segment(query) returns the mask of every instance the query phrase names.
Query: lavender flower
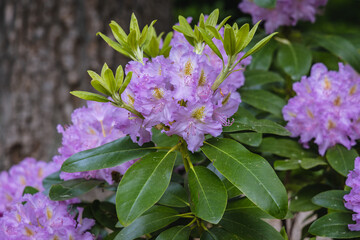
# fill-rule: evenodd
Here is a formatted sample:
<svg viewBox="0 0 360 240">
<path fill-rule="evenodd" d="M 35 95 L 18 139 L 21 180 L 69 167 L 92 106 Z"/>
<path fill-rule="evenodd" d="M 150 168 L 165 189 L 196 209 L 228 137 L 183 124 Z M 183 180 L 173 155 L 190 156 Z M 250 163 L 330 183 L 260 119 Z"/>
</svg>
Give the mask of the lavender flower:
<svg viewBox="0 0 360 240">
<path fill-rule="evenodd" d="M 62 126 L 58 126 L 58 130 L 63 136 L 61 149 L 60 147 L 59 150 L 60 155 L 54 157 L 53 159 L 59 166 L 69 157 L 78 152 L 94 148 L 117 139 L 123 137 L 124 133 L 114 127 L 117 122 L 127 122 L 129 116 L 127 111 L 113 106 L 109 103 L 88 102 L 88 107 L 83 107 L 75 110 L 72 115 L 72 123 L 74 124 L 64 128 Z M 131 161 L 112 168 L 83 172 L 71 173 L 61 172 L 60 177 L 65 180 L 80 178 L 84 178 L 88 179 L 92 178 L 105 180 L 110 184 L 113 182 L 112 177 L 112 172 L 118 172 L 122 174 L 131 166 L 134 161 Z M 125 126 L 129 126 L 128 122 Z"/>
<path fill-rule="evenodd" d="M 286 127 L 292 134 L 293 138 L 300 136 L 300 141 L 306 148 L 309 141 L 314 138 L 319 147 L 319 154 L 324 155 L 326 149 L 340 143 L 349 149 L 355 144 L 355 140 L 360 138 L 360 130 L 359 126 L 360 112 L 360 108 L 354 108 L 354 105 L 358 104 L 360 100 L 360 94 L 359 90 L 360 82 L 360 76 L 349 66 L 345 66 L 339 62 L 339 71 L 328 71 L 325 65 L 319 63 L 312 66 L 310 77 L 303 76 L 300 82 L 294 84 L 293 88 L 297 95 L 289 100 L 288 104 L 283 109 L 283 113 L 284 119 L 289 122 Z"/>
<path fill-rule="evenodd" d="M 37 161 L 33 158 L 25 158 L 23 161 L 16 165 L 12 166 L 8 172 L 4 171 L 0 173 L 0 217 L 7 211 L 13 207 L 14 202 L 15 202 L 22 197 L 22 194 L 26 186 L 31 186 L 39 190 L 39 191 L 43 191 L 42 181 L 45 177 L 58 170 L 57 166 L 53 163 L 48 163 L 40 161 Z"/>
<path fill-rule="evenodd" d="M 258 6 L 251 0 L 243 0 L 239 5 L 239 7 L 243 12 L 251 14 L 253 23 L 255 23 L 261 20 L 265 20 L 265 28 L 267 33 L 270 33 L 277 29 L 280 26 L 295 26 L 298 21 L 301 20 L 314 22 L 316 13 L 319 11 L 319 7 L 326 6 L 327 0 L 277 0 L 275 8 L 263 8 Z"/>
<path fill-rule="evenodd" d="M 0 236 L 5 240 L 26 240 L 31 239 L 35 240 L 44 239 L 68 239 L 91 240 L 95 237 L 90 233 L 86 231 L 94 225 L 95 221 L 90 219 L 82 219 L 81 214 L 80 213 L 77 222 L 67 209 L 67 204 L 64 202 L 57 202 L 49 200 L 46 196 L 41 193 L 38 193 L 33 195 L 25 194 L 14 206 L 10 211 L 5 212 L 3 217 L 0 220 Z M 27 202 L 24 204 L 21 202 Z"/>
<path fill-rule="evenodd" d="M 355 166 L 354 170 L 349 172 L 348 177 L 346 181 L 346 185 L 352 188 L 349 194 L 344 196 L 345 203 L 345 207 L 355 212 L 356 213 L 352 215 L 353 220 L 357 223 L 353 224 L 349 224 L 348 227 L 351 231 L 360 231 L 360 157 L 355 158 Z"/>
</svg>

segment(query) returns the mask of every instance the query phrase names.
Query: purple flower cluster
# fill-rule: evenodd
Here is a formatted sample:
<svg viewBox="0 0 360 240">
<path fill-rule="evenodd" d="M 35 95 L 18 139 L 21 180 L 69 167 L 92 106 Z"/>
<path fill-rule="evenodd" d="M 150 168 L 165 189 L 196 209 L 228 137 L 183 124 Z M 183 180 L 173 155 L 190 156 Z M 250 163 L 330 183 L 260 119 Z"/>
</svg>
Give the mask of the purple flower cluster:
<svg viewBox="0 0 360 240">
<path fill-rule="evenodd" d="M 46 196 L 41 193 L 38 193 L 33 195 L 26 194 L 14 205 L 10 211 L 5 212 L 2 218 L 0 218 L 0 235 L 2 240 L 27 240 L 31 239 L 36 240 L 65 239 L 73 240 L 77 239 L 82 240 L 93 240 L 94 236 L 90 233 L 86 231 L 94 225 L 95 221 L 90 219 L 82 219 L 81 214 L 80 213 L 77 222 L 74 218 L 74 216 L 69 213 L 65 202 L 57 202 L 49 200 Z M 27 202 L 24 205 L 23 202 Z"/>
<path fill-rule="evenodd" d="M 18 201 L 22 196 L 22 194 L 26 186 L 31 186 L 39 190 L 39 191 L 43 191 L 42 181 L 45 177 L 58 170 L 57 166 L 53 163 L 48 163 L 40 161 L 37 161 L 33 158 L 26 158 L 17 165 L 12 166 L 9 171 L 4 171 L 0 173 L 0 217 L 7 211 L 13 207 L 14 202 Z"/>
<path fill-rule="evenodd" d="M 360 157 L 355 158 L 355 166 L 354 170 L 349 172 L 346 182 L 346 185 L 352 188 L 349 194 L 344 196 L 345 203 L 345 207 L 355 212 L 356 213 L 352 215 L 353 220 L 357 223 L 355 224 L 349 224 L 348 227 L 351 231 L 360 231 Z"/>
<path fill-rule="evenodd" d="M 308 142 L 315 137 L 315 142 L 319 147 L 319 154 L 324 155 L 326 149 L 340 143 L 349 149 L 355 144 L 355 140 L 360 138 L 360 109 L 355 107 L 360 101 L 360 76 L 349 66 L 339 63 L 339 71 L 329 71 L 324 64 L 318 63 L 312 66 L 310 77 L 303 76 L 301 80 L 293 85 L 293 89 L 297 95 L 289 100 L 288 104 L 283 109 L 283 115 L 285 120 L 289 122 L 286 127 L 291 133 L 294 138 L 300 136 L 300 141 L 306 148 Z"/>
<path fill-rule="evenodd" d="M 276 7 L 274 8 L 263 8 L 257 5 L 251 0 L 243 0 L 239 5 L 239 7 L 243 12 L 251 14 L 253 22 L 255 23 L 261 20 L 265 20 L 265 28 L 267 33 L 270 33 L 277 29 L 280 26 L 295 26 L 298 21 L 302 20 L 314 22 L 315 20 L 315 16 L 318 11 L 319 7 L 326 6 L 327 0 L 277 0 Z"/>
<path fill-rule="evenodd" d="M 60 155 L 54 157 L 53 160 L 60 166 L 64 161 L 75 153 L 97 147 L 125 136 L 120 130 L 114 127 L 116 122 L 126 123 L 130 121 L 126 110 L 113 106 L 109 103 L 87 102 L 88 107 L 83 107 L 75 110 L 71 116 L 73 124 L 64 128 L 59 125 L 58 130 L 63 136 L 62 141 L 62 145 L 59 149 Z M 133 161 L 129 161 L 118 166 L 111 168 L 96 170 L 92 171 L 71 173 L 61 172 L 60 177 L 65 180 L 80 178 L 90 179 L 90 178 L 106 180 L 109 184 L 112 184 L 112 172 L 118 172 L 122 174 L 135 162 Z"/>
<path fill-rule="evenodd" d="M 118 122 L 117 127 L 123 132 L 129 135 L 140 144 L 151 140 L 151 129 L 154 125 L 161 124 L 166 127 L 164 131 L 167 135 L 179 135 L 187 142 L 189 151 L 195 152 L 202 145 L 206 134 L 217 136 L 221 134 L 223 125 L 232 124 L 228 119 L 236 112 L 240 103 L 240 95 L 235 90 L 243 85 L 244 81 L 243 68 L 251 62 L 250 58 L 244 59 L 237 67 L 237 72 L 231 74 L 219 87 L 215 92 L 210 88 L 222 70 L 222 63 L 219 58 L 207 45 L 202 54 L 194 54 L 194 49 L 181 34 L 175 32 L 171 43 L 172 47 L 168 58 L 160 56 L 145 61 L 144 65 L 138 62 L 132 61 L 126 66 L 126 72 L 133 72 L 132 80 L 122 95 L 122 99 L 136 110 L 141 113 L 144 119 L 131 115 L 129 122 Z M 219 41 L 215 40 L 215 42 L 225 58 L 225 64 L 227 60 L 225 52 Z"/>
</svg>

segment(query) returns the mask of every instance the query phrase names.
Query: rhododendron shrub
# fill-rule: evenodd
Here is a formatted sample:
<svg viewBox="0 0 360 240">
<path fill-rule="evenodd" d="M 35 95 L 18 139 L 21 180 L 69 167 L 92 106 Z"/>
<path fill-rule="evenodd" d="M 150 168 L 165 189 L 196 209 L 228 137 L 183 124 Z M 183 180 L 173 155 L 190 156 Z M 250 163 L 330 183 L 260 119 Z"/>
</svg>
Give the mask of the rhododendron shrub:
<svg viewBox="0 0 360 240">
<path fill-rule="evenodd" d="M 105 63 L 102 68 L 88 71 L 93 92 L 75 91 L 70 93 L 87 101 L 86 106 L 76 109 L 71 116 L 71 122 L 57 128 L 62 138 L 61 145 L 50 163 L 28 159 L 0 174 L 0 239 L 154 239 L 205 240 L 236 239 L 273 240 L 296 239 L 297 233 L 302 232 L 301 239 L 314 239 L 318 236 L 340 239 L 359 238 L 360 187 L 358 145 L 360 130 L 360 55 L 356 34 L 333 35 L 337 26 L 331 25 L 332 35 L 316 25 L 315 14 L 327 14 L 332 1 L 243 0 L 239 4 L 239 10 L 251 14 L 255 25 L 243 24 L 246 19 L 219 18 L 218 9 L 195 20 L 181 16 L 171 32 L 158 34 L 155 21 L 140 29 L 136 16 L 132 15 L 128 31 L 113 20 L 110 24 L 112 36 L 97 33 L 109 46 L 130 60 L 123 66 L 110 66 Z M 303 32 L 290 28 L 279 28 L 279 32 L 266 35 L 281 26 L 295 26 L 299 21 L 311 21 L 315 27 Z M 267 223 L 267 218 L 282 226 L 280 230 Z M 304 224 L 293 224 L 302 221 L 303 212 L 309 212 Z M 264 30 L 259 20 L 264 20 Z"/>
</svg>

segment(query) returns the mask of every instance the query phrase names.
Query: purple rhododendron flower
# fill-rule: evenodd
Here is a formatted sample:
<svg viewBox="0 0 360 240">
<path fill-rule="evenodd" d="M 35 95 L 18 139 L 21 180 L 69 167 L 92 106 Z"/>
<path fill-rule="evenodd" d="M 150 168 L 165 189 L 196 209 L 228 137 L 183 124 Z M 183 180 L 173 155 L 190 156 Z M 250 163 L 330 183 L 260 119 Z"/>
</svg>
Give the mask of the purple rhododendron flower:
<svg viewBox="0 0 360 240">
<path fill-rule="evenodd" d="M 60 166 L 64 161 L 75 153 L 97 147 L 125 136 L 125 134 L 115 127 L 116 123 L 119 122 L 126 123 L 127 128 L 130 125 L 128 112 L 124 109 L 118 108 L 109 103 L 87 102 L 88 106 L 77 109 L 72 113 L 72 125 L 66 127 L 58 126 L 58 130 L 63 136 L 62 145 L 59 149 L 60 155 L 54 157 L 53 160 Z M 71 173 L 61 172 L 60 177 L 65 180 L 80 178 L 90 179 L 91 178 L 106 180 L 109 184 L 112 184 L 112 172 L 118 172 L 122 174 L 132 165 L 134 161 L 129 161 L 118 166 L 111 168 L 96 170 L 92 171 Z"/>
<path fill-rule="evenodd" d="M 31 239 L 35 240 L 66 239 L 73 240 L 77 239 L 82 240 L 92 240 L 96 238 L 91 233 L 85 232 L 95 224 L 95 221 L 91 219 L 82 218 L 80 213 L 77 221 L 73 218 L 75 217 L 68 212 L 67 202 L 52 201 L 42 193 L 37 193 L 33 195 L 26 194 L 14 204 L 13 208 L 9 211 L 5 212 L 2 218 L 0 218 L 0 233 L 1 239 L 8 240 L 27 240 Z M 27 202 L 24 205 L 23 202 Z"/>
<path fill-rule="evenodd" d="M 11 167 L 9 171 L 4 171 L 0 173 L 0 218 L 3 214 L 3 213 L 9 210 L 13 207 L 14 202 L 18 201 L 22 196 L 24 190 L 26 186 L 30 186 L 42 191 L 44 190 L 42 183 L 43 179 L 47 176 L 54 172 L 58 171 L 60 169 L 53 163 L 47 163 L 42 161 L 38 161 L 33 158 L 26 158 L 18 164 Z"/>
<path fill-rule="evenodd" d="M 167 130 L 162 130 L 168 135 L 176 134 L 184 138 L 188 145 L 188 149 L 193 152 L 198 150 L 203 144 L 206 134 L 210 134 L 215 137 L 221 134 L 223 125 L 231 125 L 230 117 L 236 112 L 241 101 L 239 94 L 235 91 L 244 84 L 244 77 L 243 72 L 246 65 L 250 64 L 251 58 L 249 57 L 241 61 L 236 68 L 237 71 L 231 74 L 219 87 L 215 92 L 211 88 L 222 69 L 222 61 L 207 45 L 201 54 L 196 54 L 193 47 L 186 40 L 182 34 L 175 32 L 171 44 L 172 48 L 168 58 L 160 56 L 144 61 L 144 65 L 133 61 L 129 62 L 125 69 L 126 73 L 133 72 L 132 80 L 121 97 L 127 103 L 144 116 L 144 120 L 131 114 L 127 122 L 118 121 L 116 127 L 142 144 L 151 140 L 151 128 L 159 123 L 165 126 Z M 224 57 L 225 64 L 227 61 L 227 56 L 220 40 L 213 39 Z"/>
<path fill-rule="evenodd" d="M 295 26 L 299 20 L 315 22 L 315 16 L 321 6 L 325 6 L 328 0 L 277 0 L 275 8 L 263 8 L 257 5 L 251 0 L 243 0 L 239 5 L 240 10 L 245 13 L 249 13 L 252 17 L 253 23 L 255 23 L 261 20 L 265 20 L 265 29 L 267 33 L 270 33 L 277 29 L 280 26 Z"/>
<path fill-rule="evenodd" d="M 288 104 L 282 110 L 284 118 L 288 123 L 286 127 L 292 134 L 292 138 L 300 136 L 300 141 L 306 148 L 308 142 L 314 138 L 316 143 L 319 147 L 319 154 L 324 155 L 326 149 L 340 143 L 349 149 L 355 144 L 355 140 L 360 138 L 360 128 L 359 124 L 360 114 L 360 109 L 353 106 L 360 102 L 360 76 L 349 66 L 339 63 L 339 71 L 328 71 L 325 65 L 320 62 L 312 66 L 310 77 L 303 76 L 300 82 L 294 83 L 293 88 L 297 95 L 289 100 Z"/>
<path fill-rule="evenodd" d="M 348 194 L 344 196 L 345 203 L 345 207 L 355 212 L 356 213 L 352 215 L 352 219 L 357 223 L 353 224 L 349 224 L 348 227 L 351 231 L 360 231 L 360 157 L 355 158 L 355 166 L 354 170 L 349 172 L 348 177 L 347 175 L 346 185 L 352 188 L 349 194 Z"/>
</svg>

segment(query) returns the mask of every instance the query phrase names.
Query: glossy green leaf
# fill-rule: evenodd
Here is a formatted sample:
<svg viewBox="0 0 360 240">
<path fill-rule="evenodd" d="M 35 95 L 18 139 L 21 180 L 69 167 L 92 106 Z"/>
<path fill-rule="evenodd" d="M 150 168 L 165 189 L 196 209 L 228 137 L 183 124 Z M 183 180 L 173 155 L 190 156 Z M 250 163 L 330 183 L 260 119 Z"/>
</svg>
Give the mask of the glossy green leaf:
<svg viewBox="0 0 360 240">
<path fill-rule="evenodd" d="M 207 157 L 212 161 L 215 168 L 233 184 L 237 187 L 253 202 L 259 207 L 271 215 L 278 218 L 282 218 L 286 215 L 288 206 L 287 199 L 287 194 L 285 188 L 268 162 L 260 156 L 250 152 L 239 143 L 230 139 L 224 139 L 214 138 L 205 142 L 203 147 L 201 148 Z"/>
<path fill-rule="evenodd" d="M 333 169 L 339 173 L 344 176 L 348 175 L 349 171 L 354 169 L 354 164 L 355 158 L 359 156 L 356 150 L 354 149 L 347 150 L 344 146 L 338 144 L 333 147 L 327 150 L 326 157 L 330 165 Z"/>
<path fill-rule="evenodd" d="M 276 95 L 268 91 L 262 90 L 246 90 L 244 89 L 240 91 L 242 101 L 254 107 L 264 111 L 269 112 L 275 115 L 276 116 L 282 117 L 282 108 L 284 107 L 286 103 L 283 99 Z"/>
<path fill-rule="evenodd" d="M 118 186 L 116 197 L 116 208 L 119 221 L 122 225 L 127 226 L 131 224 L 134 220 L 160 200 L 161 196 L 163 195 L 169 184 L 176 156 L 175 152 L 157 152 L 153 153 L 150 153 L 134 164 L 128 169 Z"/>
<path fill-rule="evenodd" d="M 223 179 L 222 180 L 222 181 L 226 189 L 228 198 L 229 199 L 240 196 L 242 193 L 241 191 L 228 180 L 225 178 Z"/>
<path fill-rule="evenodd" d="M 292 199 L 290 205 L 290 209 L 291 211 L 302 212 L 311 211 L 321 208 L 317 205 L 316 205 L 312 202 L 312 198 L 319 193 L 324 191 L 329 190 L 329 186 L 322 184 L 313 184 L 304 187 L 297 193 L 295 195 Z"/>
<path fill-rule="evenodd" d="M 278 160 L 274 162 L 274 166 L 275 170 L 282 171 L 284 171 L 298 169 L 300 168 L 300 165 L 299 160 L 295 160 L 288 159 L 284 160 Z"/>
<path fill-rule="evenodd" d="M 159 234 L 159 236 L 155 239 L 158 240 L 188 240 L 190 235 L 191 229 L 190 227 L 186 226 L 179 225 L 166 230 Z"/>
<path fill-rule="evenodd" d="M 227 208 L 226 207 L 226 212 L 240 212 L 253 216 L 257 218 L 261 218 L 272 219 L 273 217 L 265 212 L 259 208 L 247 198 L 245 197 L 234 201 L 229 202 Z"/>
<path fill-rule="evenodd" d="M 235 234 L 233 233 L 231 233 L 222 228 L 216 227 L 209 229 L 202 234 L 200 240 L 241 240 L 241 238 Z"/>
<path fill-rule="evenodd" d="M 309 71 L 311 66 L 312 56 L 310 50 L 306 47 L 302 45 L 298 44 L 294 44 L 288 43 L 290 44 L 285 44 L 281 45 L 278 51 L 277 57 L 277 61 L 279 65 L 283 70 L 286 73 L 294 80 L 300 80 L 301 76 L 306 75 Z"/>
<path fill-rule="evenodd" d="M 360 237 L 360 231 L 350 231 L 348 228 L 348 224 L 356 224 L 352 219 L 352 213 L 334 212 L 336 213 L 331 213 L 322 217 L 318 219 L 310 226 L 309 231 L 313 235 L 320 236 L 339 239 L 343 239 L 356 238 Z"/>
<path fill-rule="evenodd" d="M 90 180 L 84 179 L 75 179 L 66 181 L 63 182 L 58 184 L 52 185 L 49 192 L 49 196 L 51 200 L 56 201 L 62 201 L 76 197 L 81 195 L 87 192 L 101 184 L 103 181 L 91 179 Z"/>
<path fill-rule="evenodd" d="M 153 128 L 152 131 L 152 141 L 159 147 L 171 147 L 179 143 L 179 138 L 177 135 L 167 136 L 166 133 L 162 133 L 161 130 L 159 130 L 155 128 Z"/>
<path fill-rule="evenodd" d="M 31 186 L 26 186 L 23 191 L 22 196 L 24 196 L 26 194 L 31 194 L 31 195 L 35 194 L 39 192 L 39 190 Z"/>
<path fill-rule="evenodd" d="M 166 206 L 177 207 L 186 207 L 191 205 L 188 202 L 188 198 L 186 190 L 178 183 L 170 182 L 170 184 L 161 198 L 158 202 L 158 203 Z"/>
<path fill-rule="evenodd" d="M 263 119 L 259 120 L 254 117 L 250 112 L 245 109 L 241 107 L 239 107 L 238 111 L 234 116 L 233 114 L 234 122 L 231 126 L 228 126 L 223 128 L 223 132 L 232 132 L 248 130 L 254 131 L 260 133 L 266 133 L 278 135 L 283 136 L 289 136 L 292 134 L 282 126 L 272 121 L 267 119 Z"/>
<path fill-rule="evenodd" d="M 344 205 L 344 198 L 343 200 L 344 195 L 345 195 L 349 193 L 348 191 L 338 190 L 330 190 L 328 191 L 322 192 L 318 194 L 312 198 L 312 203 L 313 203 L 319 206 L 335 210 L 342 211 L 348 211 L 348 210 Z"/>
<path fill-rule="evenodd" d="M 271 153 L 278 156 L 296 159 L 296 160 L 308 157 L 316 157 L 316 154 L 304 149 L 297 141 L 290 139 L 279 139 L 271 137 L 267 137 L 269 138 L 263 138 L 261 145 L 257 148 L 257 151 Z"/>
<path fill-rule="evenodd" d="M 188 180 L 191 200 L 190 204 L 192 212 L 198 217 L 209 222 L 214 224 L 218 223 L 221 219 L 226 207 L 227 201 L 227 193 L 223 183 L 213 172 L 206 168 L 201 166 L 195 166 L 189 170 L 188 176 Z"/>
<path fill-rule="evenodd" d="M 245 84 L 243 87 L 244 88 L 254 89 L 258 88 L 263 85 L 276 82 L 283 83 L 284 79 L 278 74 L 273 72 L 262 70 L 249 70 L 244 72 L 245 78 L 246 79 Z"/>
<path fill-rule="evenodd" d="M 107 87 L 104 87 L 100 81 L 96 80 L 92 80 L 91 83 L 91 84 L 95 90 L 96 90 L 108 96 L 111 96 L 112 95 L 110 91 L 105 88 Z"/>
<path fill-rule="evenodd" d="M 310 169 L 319 166 L 323 166 L 328 164 L 320 158 L 302 158 L 300 161 L 299 159 L 300 165 L 303 169 Z"/>
<path fill-rule="evenodd" d="M 97 222 L 101 224 L 104 227 L 106 227 L 112 230 L 116 230 L 115 226 L 117 222 L 116 209 L 114 204 L 107 202 L 101 202 L 97 200 L 95 200 L 91 205 L 91 211 Z"/>
<path fill-rule="evenodd" d="M 254 0 L 254 3 L 259 6 L 263 8 L 274 8 L 276 5 L 277 0 Z"/>
<path fill-rule="evenodd" d="M 61 170 L 65 172 L 78 172 L 94 170 L 108 168 L 116 166 L 128 161 L 136 159 L 141 157 L 151 152 L 156 151 L 153 148 L 153 144 L 149 143 L 144 144 L 140 146 L 132 141 L 132 140 L 127 136 L 119 139 L 96 148 L 80 152 L 73 155 L 64 162 L 62 166 Z"/>
<path fill-rule="evenodd" d="M 262 138 L 262 134 L 260 133 L 249 132 L 245 132 L 243 133 L 239 133 L 229 134 L 231 137 L 239 142 L 250 146 L 257 147 L 261 144 Z"/>
<path fill-rule="evenodd" d="M 43 179 L 42 184 L 45 190 L 43 192 L 47 197 L 49 193 L 49 191 L 52 185 L 57 184 L 63 182 L 62 178 L 61 180 L 60 177 L 60 170 L 49 175 Z"/>
<path fill-rule="evenodd" d="M 178 218 L 178 212 L 174 209 L 161 206 L 155 206 L 152 208 L 143 215 L 138 218 L 130 225 L 121 230 L 119 234 L 115 238 L 114 240 L 132 240 L 145 234 L 153 232 L 162 228 L 177 220 Z"/>
<path fill-rule="evenodd" d="M 351 42 L 344 38 L 340 36 L 336 35 L 325 35 L 313 34 L 315 35 L 311 35 L 311 39 L 314 41 L 319 45 L 323 47 L 342 59 L 349 63 L 356 71 L 360 73 L 360 54 Z"/>
<path fill-rule="evenodd" d="M 101 95 L 89 92 L 83 91 L 71 91 L 70 93 L 75 96 L 84 100 L 100 102 L 111 102 L 107 98 Z"/>
<path fill-rule="evenodd" d="M 220 223 L 220 225 L 228 231 L 234 233 L 240 237 L 240 239 L 253 240 L 284 240 L 280 233 L 278 232 L 270 225 L 258 218 L 253 217 L 253 216 L 238 212 L 230 212 L 226 213 Z"/>
</svg>

